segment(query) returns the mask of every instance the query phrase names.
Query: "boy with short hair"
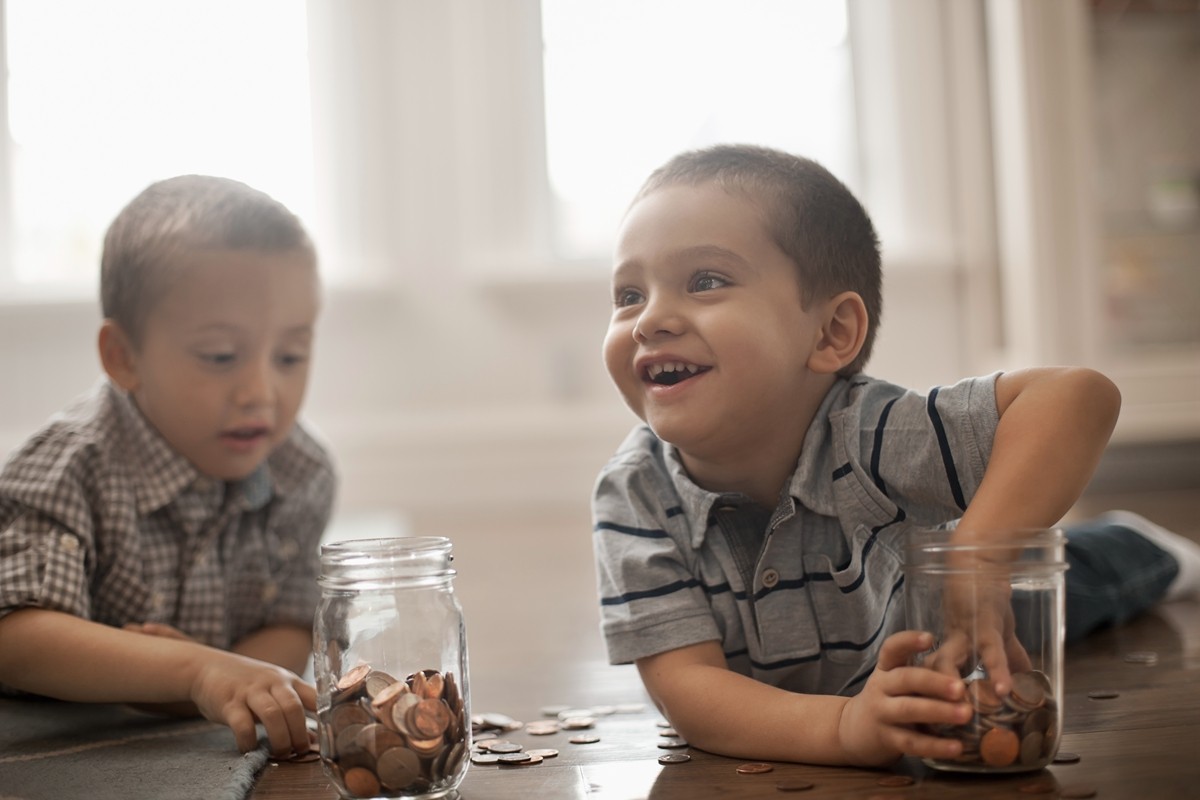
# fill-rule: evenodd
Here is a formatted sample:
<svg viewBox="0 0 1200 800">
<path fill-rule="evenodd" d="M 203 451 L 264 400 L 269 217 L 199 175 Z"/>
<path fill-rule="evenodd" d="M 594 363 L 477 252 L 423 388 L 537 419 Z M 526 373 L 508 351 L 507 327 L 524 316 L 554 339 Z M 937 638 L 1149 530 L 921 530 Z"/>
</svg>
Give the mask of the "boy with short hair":
<svg viewBox="0 0 1200 800">
<path fill-rule="evenodd" d="M 263 724 L 272 753 L 306 752 L 310 745 L 304 709 L 315 709 L 315 689 L 300 679 L 311 652 L 311 626 L 317 600 L 318 541 L 331 513 L 336 481 L 328 453 L 296 421 L 307 383 L 320 297 L 315 250 L 300 221 L 278 201 L 235 180 L 193 175 L 158 181 L 121 210 L 106 234 L 101 271 L 102 324 L 97 344 L 107 378 L 93 393 L 51 420 L 11 456 L 0 475 L 0 685 L 65 700 L 134 703 L 197 713 L 230 726 L 242 752 L 257 746 L 256 722 Z"/>
<path fill-rule="evenodd" d="M 884 765 L 905 754 L 943 759 L 959 756 L 961 743 L 917 732 L 917 725 L 960 724 L 971 715 L 959 675 L 906 666 L 910 657 L 932 646 L 930 634 L 905 630 L 900 548 L 907 530 L 953 524 L 960 542 L 1006 529 L 1053 526 L 1075 502 L 1096 466 L 1117 418 L 1120 394 L 1106 377 L 1085 368 L 1039 368 L 966 380 L 922 395 L 861 375 L 881 316 L 880 263 L 876 234 L 862 206 L 836 178 L 812 161 L 760 147 L 722 146 L 679 155 L 652 174 L 634 199 L 619 232 L 612 285 L 614 309 L 603 350 L 607 369 L 627 404 L 647 425 L 637 426 L 599 476 L 592 504 L 603 630 L 612 663 L 636 663 L 648 693 L 682 736 L 703 749 L 738 757 L 836 764 Z M 1083 608 L 1067 599 L 1070 634 L 1127 618 L 1164 596 L 1194 592 L 1200 584 L 1200 547 L 1129 514 L 1093 524 L 1086 535 L 1071 535 L 1069 582 L 1104 586 L 1109 600 Z M 987 665 L 999 692 L 1007 675 L 1003 655 Z"/>
</svg>

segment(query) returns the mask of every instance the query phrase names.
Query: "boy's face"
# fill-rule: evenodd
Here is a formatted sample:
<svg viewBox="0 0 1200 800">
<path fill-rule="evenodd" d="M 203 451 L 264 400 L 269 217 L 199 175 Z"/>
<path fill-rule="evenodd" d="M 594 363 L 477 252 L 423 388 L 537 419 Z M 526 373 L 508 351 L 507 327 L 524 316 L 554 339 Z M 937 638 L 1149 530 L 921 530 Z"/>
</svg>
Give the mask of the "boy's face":
<svg viewBox="0 0 1200 800">
<path fill-rule="evenodd" d="M 814 374 L 807 363 L 819 340 L 824 303 L 804 311 L 796 266 L 770 239 L 762 210 L 746 197 L 706 184 L 667 186 L 656 190 L 632 206 L 617 237 L 613 282 L 614 309 L 603 348 L 607 369 L 629 407 L 661 437 L 694 458 L 752 457 L 755 449 L 790 432 L 801 438 L 805 430 L 788 431 L 789 421 L 822 397 L 831 383 L 829 376 Z"/>
<path fill-rule="evenodd" d="M 222 480 L 238 480 L 251 474 L 291 432 L 305 393 L 319 302 L 316 271 L 311 255 L 305 251 L 199 250 L 184 254 L 186 261 L 180 274 L 146 319 L 139 347 L 128 347 L 128 369 L 116 379 L 133 397 L 140 411 L 169 444 L 205 475 Z"/>
</svg>

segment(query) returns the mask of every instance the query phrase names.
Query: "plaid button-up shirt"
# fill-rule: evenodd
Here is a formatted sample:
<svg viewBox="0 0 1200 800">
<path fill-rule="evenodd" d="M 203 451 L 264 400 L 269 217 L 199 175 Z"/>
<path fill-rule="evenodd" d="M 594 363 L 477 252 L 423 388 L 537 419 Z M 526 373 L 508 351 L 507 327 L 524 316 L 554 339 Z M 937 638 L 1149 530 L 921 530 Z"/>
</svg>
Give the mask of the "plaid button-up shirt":
<svg viewBox="0 0 1200 800">
<path fill-rule="evenodd" d="M 104 380 L 93 393 L 54 418 L 11 456 L 0 474 L 0 617 L 24 607 L 55 609 L 116 627 L 131 622 L 166 622 L 205 644 L 227 649 L 248 634 L 274 623 L 310 626 L 318 600 L 319 540 L 331 513 L 336 480 L 327 452 L 298 425 L 257 471 L 243 481 L 227 483 L 202 476 L 152 429 L 127 395 Z"/>
</svg>

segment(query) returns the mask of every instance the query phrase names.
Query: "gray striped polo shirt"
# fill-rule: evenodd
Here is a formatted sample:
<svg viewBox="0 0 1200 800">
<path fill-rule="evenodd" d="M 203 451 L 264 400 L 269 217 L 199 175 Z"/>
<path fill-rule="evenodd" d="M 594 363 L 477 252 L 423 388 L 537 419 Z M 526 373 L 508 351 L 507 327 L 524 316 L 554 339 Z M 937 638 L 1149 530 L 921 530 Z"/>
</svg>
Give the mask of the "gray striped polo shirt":
<svg viewBox="0 0 1200 800">
<path fill-rule="evenodd" d="M 647 426 L 636 427 L 598 477 L 593 499 L 594 544 L 603 631 L 611 663 L 624 663 L 711 639 L 721 643 L 730 669 L 793 691 L 824 694 L 856 694 L 873 668 L 881 641 L 904 626 L 901 560 L 903 533 L 914 528 L 953 524 L 976 492 L 988 460 L 998 419 L 994 374 L 932 389 L 925 395 L 861 375 L 839 380 L 827 394 L 806 435 L 797 466 L 775 510 L 758 507 L 743 495 L 705 491 L 689 478 L 674 447 L 659 440 Z"/>
</svg>

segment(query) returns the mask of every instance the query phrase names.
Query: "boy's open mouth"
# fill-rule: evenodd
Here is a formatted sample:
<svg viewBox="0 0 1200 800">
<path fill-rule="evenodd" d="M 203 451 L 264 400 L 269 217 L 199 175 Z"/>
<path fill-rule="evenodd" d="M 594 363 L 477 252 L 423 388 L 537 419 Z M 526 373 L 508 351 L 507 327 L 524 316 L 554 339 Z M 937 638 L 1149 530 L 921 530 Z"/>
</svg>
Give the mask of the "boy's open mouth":
<svg viewBox="0 0 1200 800">
<path fill-rule="evenodd" d="M 707 372 L 710 368 L 682 362 L 667 362 L 652 364 L 645 369 L 645 379 L 657 385 L 672 386 L 702 373 Z"/>
</svg>

